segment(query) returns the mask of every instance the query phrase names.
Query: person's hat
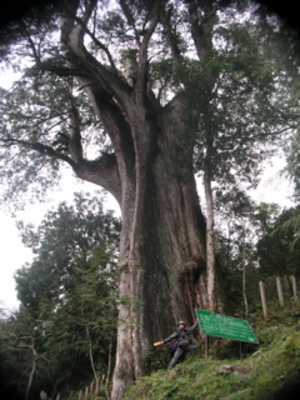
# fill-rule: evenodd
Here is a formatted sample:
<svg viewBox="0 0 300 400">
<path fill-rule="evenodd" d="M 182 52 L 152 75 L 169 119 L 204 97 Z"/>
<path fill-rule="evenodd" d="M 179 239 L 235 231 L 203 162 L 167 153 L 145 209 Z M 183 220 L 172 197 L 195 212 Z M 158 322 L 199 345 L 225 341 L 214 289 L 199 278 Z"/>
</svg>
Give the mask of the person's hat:
<svg viewBox="0 0 300 400">
<path fill-rule="evenodd" d="M 177 326 L 181 325 L 185 325 L 186 327 L 186 323 L 185 322 L 181 320 L 181 321 L 178 322 Z"/>
</svg>

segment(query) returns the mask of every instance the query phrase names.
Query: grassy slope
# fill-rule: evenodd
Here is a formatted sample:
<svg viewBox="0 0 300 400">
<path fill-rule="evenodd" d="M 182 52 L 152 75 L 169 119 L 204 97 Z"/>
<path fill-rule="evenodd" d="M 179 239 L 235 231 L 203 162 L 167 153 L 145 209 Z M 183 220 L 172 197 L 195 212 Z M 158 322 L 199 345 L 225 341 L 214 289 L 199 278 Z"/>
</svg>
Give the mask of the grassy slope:
<svg viewBox="0 0 300 400">
<path fill-rule="evenodd" d="M 260 343 L 259 346 L 250 345 L 255 352 L 246 356 L 241 361 L 238 357 L 232 358 L 232 349 L 238 347 L 236 343 L 219 340 L 223 347 L 216 347 L 212 350 L 216 354 L 206 359 L 203 358 L 203 351 L 180 364 L 170 371 L 162 369 L 140 379 L 128 392 L 124 400 L 163 400 L 167 399 L 182 400 L 232 400 L 236 399 L 253 400 L 291 400 L 300 398 L 300 325 L 299 312 L 284 311 L 274 312 L 267 323 L 257 318 L 252 321 L 256 327 L 255 333 Z M 229 359 L 217 360 L 217 355 L 226 354 Z"/>
</svg>

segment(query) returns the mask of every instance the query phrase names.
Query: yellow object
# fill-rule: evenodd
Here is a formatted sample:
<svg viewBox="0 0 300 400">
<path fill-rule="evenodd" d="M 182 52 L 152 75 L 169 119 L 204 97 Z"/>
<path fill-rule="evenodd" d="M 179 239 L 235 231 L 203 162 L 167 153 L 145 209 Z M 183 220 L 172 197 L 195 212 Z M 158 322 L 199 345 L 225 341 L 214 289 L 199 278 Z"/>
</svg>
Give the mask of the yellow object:
<svg viewBox="0 0 300 400">
<path fill-rule="evenodd" d="M 163 344 L 165 342 L 161 341 L 157 341 L 159 342 L 155 342 L 154 345 L 155 346 L 159 346 Z"/>
</svg>

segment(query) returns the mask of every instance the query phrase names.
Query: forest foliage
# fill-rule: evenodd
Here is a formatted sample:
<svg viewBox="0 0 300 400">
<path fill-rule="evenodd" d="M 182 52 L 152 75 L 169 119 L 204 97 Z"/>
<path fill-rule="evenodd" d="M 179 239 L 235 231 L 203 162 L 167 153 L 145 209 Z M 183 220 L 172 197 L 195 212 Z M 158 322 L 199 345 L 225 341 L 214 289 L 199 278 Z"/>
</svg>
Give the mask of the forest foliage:
<svg viewBox="0 0 300 400">
<path fill-rule="evenodd" d="M 61 203 L 56 211 L 50 211 L 37 229 L 31 226 L 19 225 L 25 244 L 34 251 L 35 256 L 33 262 L 17 271 L 15 277 L 20 307 L 9 316 L 1 321 L 1 330 L 2 378 L 6 378 L 12 390 L 12 395 L 28 393 L 26 398 L 37 398 L 41 389 L 50 394 L 78 388 L 94 374 L 101 379 L 101 384 L 105 385 L 105 378 L 110 379 L 108 364 L 112 365 L 116 342 L 117 316 L 117 305 L 118 301 L 116 268 L 120 227 L 120 221 L 110 212 L 104 212 L 101 200 L 76 193 L 74 206 Z"/>
</svg>

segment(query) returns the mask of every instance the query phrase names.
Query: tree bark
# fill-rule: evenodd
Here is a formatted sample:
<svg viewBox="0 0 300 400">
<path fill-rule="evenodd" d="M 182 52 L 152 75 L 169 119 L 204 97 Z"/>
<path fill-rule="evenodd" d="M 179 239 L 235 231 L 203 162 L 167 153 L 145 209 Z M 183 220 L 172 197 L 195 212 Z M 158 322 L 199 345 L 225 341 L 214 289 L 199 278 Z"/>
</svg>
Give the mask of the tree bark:
<svg viewBox="0 0 300 400">
<path fill-rule="evenodd" d="M 207 279 L 207 289 L 208 309 L 212 312 L 216 312 L 216 305 L 215 282 L 215 261 L 214 238 L 214 218 L 213 201 L 213 197 L 211 183 L 211 169 L 212 171 L 211 160 L 212 145 L 208 140 L 207 147 L 205 163 L 204 182 L 206 205 L 206 257 Z"/>
<path fill-rule="evenodd" d="M 26 390 L 25 399 L 26 400 L 28 400 L 34 377 L 36 370 L 36 361 L 37 355 L 33 346 L 35 345 L 33 343 L 32 348 L 32 362 L 30 374 Z"/>
<path fill-rule="evenodd" d="M 99 389 L 99 377 L 96 370 L 94 360 L 92 345 L 91 339 L 90 337 L 88 325 L 85 325 L 85 328 L 88 341 L 89 345 L 89 355 L 91 366 L 93 373 L 95 381 L 95 395 L 98 395 Z"/>
<path fill-rule="evenodd" d="M 192 169 L 189 172 L 189 179 L 182 180 L 176 177 L 175 159 L 171 163 L 167 149 L 169 144 L 163 143 L 162 136 L 158 148 L 154 154 L 142 163 L 141 170 L 135 169 L 135 190 L 128 194 L 122 206 L 123 224 L 120 251 L 120 264 L 121 274 L 119 290 L 121 303 L 119 309 L 120 324 L 118 334 L 116 365 L 114 374 L 112 399 L 121 399 L 125 389 L 141 376 L 143 369 L 143 360 L 153 341 L 166 336 L 178 318 L 186 318 L 191 322 L 194 318 L 194 307 L 206 308 L 205 291 L 205 250 L 203 236 L 203 227 L 204 221 L 200 211 Z"/>
<path fill-rule="evenodd" d="M 105 395 L 106 393 L 107 400 L 111 400 L 111 395 L 109 387 L 110 385 L 112 373 L 112 369 L 113 347 L 113 341 L 111 341 L 109 345 L 108 358 L 108 362 L 107 371 L 105 379 Z"/>
<path fill-rule="evenodd" d="M 242 279 L 242 289 L 243 297 L 245 308 L 245 316 L 247 317 L 249 313 L 249 308 L 246 290 L 246 230 L 245 223 L 243 220 L 242 223 L 243 234 L 242 249 L 242 272 L 243 270 Z"/>
<path fill-rule="evenodd" d="M 193 171 L 192 146 L 185 148 L 179 140 L 177 132 L 181 122 L 182 103 L 176 99 L 166 107 L 162 107 L 154 95 L 148 83 L 148 44 L 158 21 L 158 2 L 154 2 L 152 16 L 142 37 L 137 38 L 139 47 L 137 76 L 134 87 L 127 85 L 114 70 L 114 64 L 108 70 L 88 53 L 83 44 L 83 26 L 74 24 L 67 14 L 62 20 L 61 38 L 63 50 L 70 70 L 82 69 L 77 81 L 84 90 L 110 137 L 114 151 L 105 170 L 101 162 L 90 164 L 84 161 L 80 141 L 80 125 L 74 109 L 70 108 L 71 131 L 69 149 L 74 163 L 73 168 L 78 176 L 103 186 L 115 196 L 120 205 L 123 222 L 120 243 L 119 320 L 116 361 L 113 379 L 112 400 L 121 400 L 126 390 L 143 374 L 143 361 L 153 342 L 168 335 L 179 318 L 191 323 L 195 320 L 194 308 L 207 308 L 206 293 L 205 248 L 205 222 L 200 208 Z M 71 16 L 76 14 L 77 1 L 69 4 Z M 82 20 L 88 19 L 88 9 Z"/>
</svg>

